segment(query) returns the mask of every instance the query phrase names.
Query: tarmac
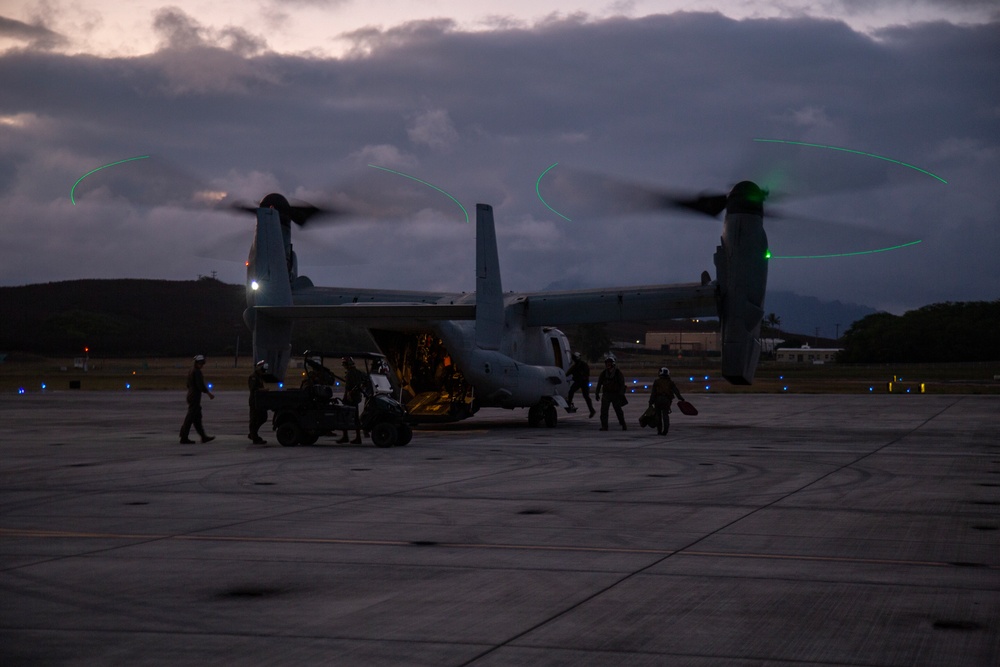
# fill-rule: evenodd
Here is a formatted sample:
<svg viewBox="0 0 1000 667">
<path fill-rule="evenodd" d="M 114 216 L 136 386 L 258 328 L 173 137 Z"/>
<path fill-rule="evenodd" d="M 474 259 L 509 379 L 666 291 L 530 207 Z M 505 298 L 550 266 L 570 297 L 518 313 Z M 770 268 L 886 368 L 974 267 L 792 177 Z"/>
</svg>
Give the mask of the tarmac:
<svg viewBox="0 0 1000 667">
<path fill-rule="evenodd" d="M 217 439 L 209 444 L 179 445 L 177 433 L 185 412 L 183 392 L 57 392 L 0 395 L 0 665 L 87 665 L 626 665 L 997 666 L 1000 660 L 1000 397 L 966 395 L 690 395 L 701 414 L 689 418 L 675 411 L 668 437 L 637 426 L 645 400 L 637 396 L 626 408 L 629 430 L 601 432 L 585 412 L 561 416 L 557 428 L 529 428 L 525 411 L 486 410 L 465 423 L 419 428 L 408 447 L 339 446 L 328 438 L 306 447 L 255 446 L 246 439 L 246 394 L 232 391 L 204 404 L 206 427 Z"/>
</svg>

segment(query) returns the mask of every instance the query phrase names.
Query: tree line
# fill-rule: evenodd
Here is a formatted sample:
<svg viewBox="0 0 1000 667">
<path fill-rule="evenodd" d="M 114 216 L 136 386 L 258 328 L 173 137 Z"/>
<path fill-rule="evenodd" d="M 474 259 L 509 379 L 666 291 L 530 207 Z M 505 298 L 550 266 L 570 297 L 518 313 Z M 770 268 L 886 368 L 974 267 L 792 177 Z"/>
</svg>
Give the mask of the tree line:
<svg viewBox="0 0 1000 667">
<path fill-rule="evenodd" d="M 932 304 L 899 316 L 887 313 L 878 313 L 867 316 L 853 323 L 842 338 L 843 351 L 837 359 L 846 363 L 921 363 L 989 361 L 1000 360 L 1000 300 L 987 301 Z"/>
</svg>

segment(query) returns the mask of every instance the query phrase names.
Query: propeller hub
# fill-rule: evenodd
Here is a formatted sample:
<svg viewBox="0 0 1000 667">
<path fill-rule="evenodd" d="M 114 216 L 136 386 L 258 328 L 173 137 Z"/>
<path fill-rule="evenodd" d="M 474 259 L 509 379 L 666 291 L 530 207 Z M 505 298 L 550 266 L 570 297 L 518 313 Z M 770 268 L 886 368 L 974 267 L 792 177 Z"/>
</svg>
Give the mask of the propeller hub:
<svg viewBox="0 0 1000 667">
<path fill-rule="evenodd" d="M 767 192 L 751 181 L 743 181 L 736 184 L 728 195 L 726 208 L 729 213 L 763 215 L 763 203 L 767 196 Z"/>
<path fill-rule="evenodd" d="M 277 193 L 270 193 L 263 198 L 259 204 L 259 208 L 271 208 L 277 210 L 283 224 L 287 225 L 291 217 L 291 206 L 287 199 L 282 195 Z"/>
</svg>

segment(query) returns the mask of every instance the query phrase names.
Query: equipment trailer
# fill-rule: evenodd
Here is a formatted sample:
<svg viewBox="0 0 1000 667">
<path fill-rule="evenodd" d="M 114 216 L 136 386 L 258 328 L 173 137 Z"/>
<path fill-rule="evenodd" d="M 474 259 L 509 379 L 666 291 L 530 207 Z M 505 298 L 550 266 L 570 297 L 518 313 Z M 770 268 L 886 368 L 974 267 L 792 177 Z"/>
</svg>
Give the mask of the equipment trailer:
<svg viewBox="0 0 1000 667">
<path fill-rule="evenodd" d="M 351 431 L 359 428 L 379 448 L 408 445 L 413 435 L 406 409 L 392 395 L 392 389 L 384 356 L 376 353 L 357 353 L 345 356 L 363 360 L 366 380 L 362 388 L 362 404 L 358 406 L 346 405 L 333 393 L 339 378 L 321 363 L 323 358 L 308 354 L 304 357 L 305 379 L 301 388 L 261 392 L 257 395 L 257 407 L 273 412 L 272 427 L 281 446 L 312 445 L 322 436 L 334 436 L 337 431 Z"/>
</svg>

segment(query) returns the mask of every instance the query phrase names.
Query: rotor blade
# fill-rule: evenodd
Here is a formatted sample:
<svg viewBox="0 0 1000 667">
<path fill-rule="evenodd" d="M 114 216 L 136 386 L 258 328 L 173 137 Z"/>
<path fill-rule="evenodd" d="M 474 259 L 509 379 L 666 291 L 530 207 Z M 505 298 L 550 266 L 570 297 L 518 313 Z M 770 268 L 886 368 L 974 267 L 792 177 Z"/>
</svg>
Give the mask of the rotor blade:
<svg viewBox="0 0 1000 667">
<path fill-rule="evenodd" d="M 912 235 L 905 235 L 897 230 L 888 231 L 860 222 L 851 222 L 818 218 L 787 211 L 770 211 L 765 211 L 771 244 L 771 249 L 776 257 L 785 258 L 792 256 L 800 258 L 834 257 L 846 255 L 865 254 L 910 246 L 922 242 Z"/>
<path fill-rule="evenodd" d="M 313 266 L 324 267 L 349 266 L 367 264 L 367 260 L 345 250 L 342 245 L 319 239 L 315 233 L 310 232 L 298 236 L 293 245 L 299 260 L 300 267 Z M 238 229 L 220 235 L 203 243 L 195 255 L 201 258 L 241 263 L 245 262 L 251 236 L 247 229 Z"/>
<path fill-rule="evenodd" d="M 290 204 L 280 209 L 280 213 L 302 228 L 325 218 L 327 223 L 334 222 L 334 218 L 340 221 L 358 216 L 360 213 L 344 208 L 321 208 L 311 204 L 301 203 L 299 204 Z M 247 213 L 255 216 L 261 205 L 242 202 L 228 202 L 221 205 L 222 210 L 238 213 Z"/>
<path fill-rule="evenodd" d="M 563 217 L 607 217 L 673 210 L 690 211 L 715 218 L 726 209 L 727 194 L 721 193 L 687 193 L 662 189 L 634 182 L 628 182 L 609 176 L 559 166 L 544 173 L 538 183 L 538 196 L 551 209 Z"/>
</svg>

